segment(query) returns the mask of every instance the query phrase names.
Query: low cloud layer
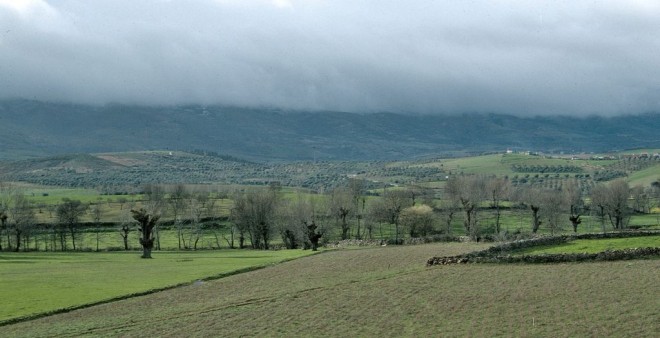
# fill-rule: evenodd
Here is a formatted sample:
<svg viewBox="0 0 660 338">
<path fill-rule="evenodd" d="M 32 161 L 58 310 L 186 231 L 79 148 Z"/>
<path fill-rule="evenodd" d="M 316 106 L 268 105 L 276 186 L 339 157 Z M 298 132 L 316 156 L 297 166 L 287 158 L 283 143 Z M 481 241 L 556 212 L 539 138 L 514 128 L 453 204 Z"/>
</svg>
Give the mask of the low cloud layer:
<svg viewBox="0 0 660 338">
<path fill-rule="evenodd" d="M 215 104 L 361 112 L 381 111 L 423 113 L 495 112 L 522 115 L 568 114 L 573 115 L 611 115 L 660 111 L 660 4 L 656 1 L 453 1 L 243 0 L 140 1 L 118 0 L 73 1 L 61 0 L 0 0 L 0 98 L 21 98 L 99 104 L 111 103 L 162 104 Z"/>
</svg>

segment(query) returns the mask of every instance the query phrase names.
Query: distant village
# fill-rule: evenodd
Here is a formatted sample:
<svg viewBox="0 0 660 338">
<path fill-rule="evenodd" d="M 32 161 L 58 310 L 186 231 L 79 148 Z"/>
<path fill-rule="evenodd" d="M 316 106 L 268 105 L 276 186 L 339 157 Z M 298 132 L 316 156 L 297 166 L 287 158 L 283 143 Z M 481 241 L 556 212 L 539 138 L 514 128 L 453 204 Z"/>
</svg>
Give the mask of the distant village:
<svg viewBox="0 0 660 338">
<path fill-rule="evenodd" d="M 561 153 L 559 155 L 555 154 L 547 154 L 542 152 L 526 151 L 515 151 L 511 149 L 506 149 L 505 154 L 519 154 L 533 156 L 541 156 L 551 158 L 562 158 L 574 160 L 642 160 L 647 159 L 656 160 L 660 160 L 660 153 L 657 152 L 653 153 L 645 152 L 625 154 L 619 154 L 599 155 L 583 153 L 579 154 L 571 154 L 569 155 Z"/>
</svg>

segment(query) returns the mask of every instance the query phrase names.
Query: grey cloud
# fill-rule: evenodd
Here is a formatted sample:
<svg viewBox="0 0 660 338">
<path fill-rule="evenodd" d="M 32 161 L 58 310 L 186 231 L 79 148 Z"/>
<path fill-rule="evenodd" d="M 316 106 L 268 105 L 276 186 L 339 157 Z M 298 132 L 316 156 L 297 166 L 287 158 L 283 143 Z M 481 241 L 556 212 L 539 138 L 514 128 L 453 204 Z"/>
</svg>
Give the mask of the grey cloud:
<svg viewBox="0 0 660 338">
<path fill-rule="evenodd" d="M 362 112 L 387 111 L 421 113 L 491 112 L 521 114 L 612 115 L 660 110 L 660 62 L 656 55 L 660 47 L 660 7 L 651 1 L 605 2 L 509 1 L 294 1 L 239 0 L 152 1 L 23 1 L 24 8 L 15 8 L 6 0 L 0 0 L 0 98 L 18 97 L 100 104 L 111 102 L 150 104 L 201 103 Z"/>
</svg>

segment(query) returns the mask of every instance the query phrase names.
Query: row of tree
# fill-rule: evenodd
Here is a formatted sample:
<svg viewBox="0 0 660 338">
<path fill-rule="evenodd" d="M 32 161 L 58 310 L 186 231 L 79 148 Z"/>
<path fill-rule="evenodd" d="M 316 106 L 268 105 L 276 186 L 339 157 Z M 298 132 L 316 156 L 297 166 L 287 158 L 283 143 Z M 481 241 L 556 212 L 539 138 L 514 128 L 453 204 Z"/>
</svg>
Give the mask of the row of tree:
<svg viewBox="0 0 660 338">
<path fill-rule="evenodd" d="M 576 180 L 565 182 L 560 189 L 548 189 L 526 186 L 515 186 L 506 178 L 471 175 L 457 175 L 449 178 L 442 192 L 414 186 L 383 189 L 375 198 L 373 191 L 368 193 L 365 182 L 357 179 L 349 180 L 346 185 L 321 195 L 299 193 L 293 196 L 284 194 L 278 184 L 257 188 L 246 188 L 229 193 L 220 194 L 180 185 L 150 185 L 144 187 L 144 199 L 139 205 L 134 202 L 125 207 L 120 203 L 121 220 L 119 224 L 125 250 L 129 248 L 129 233 L 134 230 L 136 220 L 143 235 L 142 247 L 160 249 L 160 241 L 158 220 L 168 219 L 176 231 L 179 249 L 196 249 L 209 222 L 219 228 L 217 202 L 226 198 L 231 200 L 229 222 L 220 233 L 229 247 L 251 247 L 257 249 L 269 249 L 274 238 L 278 235 L 287 248 L 316 248 L 322 239 L 373 238 L 376 225 L 388 224 L 394 228 L 393 232 L 379 235 L 400 243 L 403 237 L 423 237 L 440 233 L 453 235 L 453 223 L 462 221 L 464 234 L 478 241 L 486 232 L 502 234 L 502 211 L 514 209 L 528 211 L 531 232 L 536 233 L 543 227 L 553 233 L 570 224 L 576 233 L 584 215 L 596 216 L 605 232 L 608 223 L 615 229 L 625 229 L 633 212 L 650 212 L 658 202 L 660 195 L 660 183 L 656 182 L 647 187 L 630 187 L 623 179 L 596 185 L 586 195 Z M 29 243 L 36 223 L 35 208 L 21 192 L 6 185 L 0 185 L 0 236 L 6 236 L 6 240 L 0 240 L 0 249 L 19 251 Z M 49 228 L 51 250 L 76 250 L 82 216 L 87 212 L 97 225 L 97 251 L 98 247 L 98 226 L 105 213 L 100 203 L 88 205 L 76 200 L 65 199 L 55 207 L 56 220 Z M 487 230 L 482 218 L 483 211 L 494 217 Z M 154 224 L 148 229 L 149 221 Z"/>
</svg>

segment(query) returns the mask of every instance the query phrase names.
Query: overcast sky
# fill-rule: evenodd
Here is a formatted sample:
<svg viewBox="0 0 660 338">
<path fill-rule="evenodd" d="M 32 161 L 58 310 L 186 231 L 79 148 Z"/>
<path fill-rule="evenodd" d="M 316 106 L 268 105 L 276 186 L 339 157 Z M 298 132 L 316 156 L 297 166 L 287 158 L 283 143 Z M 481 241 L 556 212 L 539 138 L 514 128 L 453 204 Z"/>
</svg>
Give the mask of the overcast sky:
<svg viewBox="0 0 660 338">
<path fill-rule="evenodd" d="M 186 103 L 276 107 L 288 109 L 430 113 L 494 112 L 523 115 L 532 114 L 608 115 L 660 111 L 660 1 L 572 1 L 362 0 L 194 0 L 184 1 L 148 0 L 0 0 L 0 98 L 21 98 L 92 103 L 182 104 Z"/>
</svg>

